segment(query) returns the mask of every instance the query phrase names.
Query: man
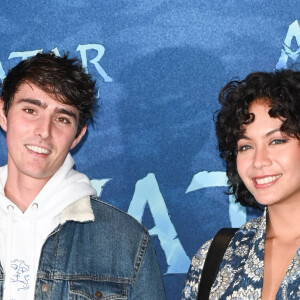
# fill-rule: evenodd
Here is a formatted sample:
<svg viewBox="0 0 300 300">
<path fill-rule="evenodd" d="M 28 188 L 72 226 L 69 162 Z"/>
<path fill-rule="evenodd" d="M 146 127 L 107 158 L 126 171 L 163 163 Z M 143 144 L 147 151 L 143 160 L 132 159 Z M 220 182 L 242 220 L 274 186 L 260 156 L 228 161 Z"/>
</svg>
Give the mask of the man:
<svg viewBox="0 0 300 300">
<path fill-rule="evenodd" d="M 2 299 L 56 299 L 116 299 L 161 300 L 165 299 L 164 291 L 154 250 L 147 232 L 140 224 L 128 215 L 98 200 L 88 178 L 84 175 L 72 169 L 74 163 L 69 151 L 79 143 L 87 130 L 86 121 L 92 117 L 92 111 L 95 104 L 95 84 L 76 59 L 69 59 L 66 55 L 61 58 L 47 52 L 21 62 L 9 72 L 3 83 L 0 105 L 0 124 L 6 135 L 8 155 L 6 166 L 0 168 L 0 257 L 2 268 L 0 268 L 0 289 Z"/>
</svg>

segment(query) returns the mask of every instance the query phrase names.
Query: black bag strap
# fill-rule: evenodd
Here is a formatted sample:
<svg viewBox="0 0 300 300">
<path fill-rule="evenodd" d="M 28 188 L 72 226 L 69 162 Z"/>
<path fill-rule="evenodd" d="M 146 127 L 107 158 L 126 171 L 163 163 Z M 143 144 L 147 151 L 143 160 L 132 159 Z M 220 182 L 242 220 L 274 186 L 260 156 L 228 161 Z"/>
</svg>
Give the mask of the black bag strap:
<svg viewBox="0 0 300 300">
<path fill-rule="evenodd" d="M 210 290 L 215 280 L 221 263 L 225 252 L 230 241 L 234 235 L 238 228 L 223 228 L 218 231 L 213 240 L 209 248 L 204 265 L 202 272 L 201 279 L 199 285 L 197 300 L 204 300 L 209 299 Z"/>
</svg>

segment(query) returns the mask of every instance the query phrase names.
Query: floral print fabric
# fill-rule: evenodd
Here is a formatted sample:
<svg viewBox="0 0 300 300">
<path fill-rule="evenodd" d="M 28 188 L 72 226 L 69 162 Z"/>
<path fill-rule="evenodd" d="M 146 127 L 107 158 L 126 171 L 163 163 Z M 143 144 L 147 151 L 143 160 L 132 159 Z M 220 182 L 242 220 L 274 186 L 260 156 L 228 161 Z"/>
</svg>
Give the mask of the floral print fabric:
<svg viewBox="0 0 300 300">
<path fill-rule="evenodd" d="M 252 300 L 261 299 L 261 295 L 263 282 L 264 256 L 264 246 L 265 240 L 267 211 L 265 210 L 264 214 L 260 217 L 248 222 L 239 229 L 231 241 L 225 253 L 217 276 L 211 290 L 209 299 L 212 300 L 222 299 L 227 300 Z M 210 240 L 203 245 L 193 257 L 182 294 L 182 300 L 197 300 L 197 295 L 199 282 L 207 253 L 212 240 Z M 276 300 L 281 300 L 300 299 L 300 250 L 299 248 L 289 267 L 277 293 Z"/>
</svg>

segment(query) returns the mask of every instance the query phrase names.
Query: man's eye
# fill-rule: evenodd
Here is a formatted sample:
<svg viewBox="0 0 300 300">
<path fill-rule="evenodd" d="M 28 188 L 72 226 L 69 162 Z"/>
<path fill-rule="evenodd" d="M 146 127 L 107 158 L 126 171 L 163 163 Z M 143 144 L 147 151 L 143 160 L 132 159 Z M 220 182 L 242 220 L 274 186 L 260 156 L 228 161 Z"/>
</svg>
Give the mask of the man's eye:
<svg viewBox="0 0 300 300">
<path fill-rule="evenodd" d="M 274 140 L 269 144 L 273 145 L 286 143 L 288 140 L 289 139 L 276 139 Z"/>
<path fill-rule="evenodd" d="M 63 117 L 59 117 L 58 119 L 57 117 L 58 122 L 66 124 L 70 124 L 70 123 L 69 119 Z"/>
<path fill-rule="evenodd" d="M 240 152 L 242 152 L 248 150 L 252 148 L 250 145 L 243 145 L 239 147 L 238 150 Z"/>
<path fill-rule="evenodd" d="M 35 114 L 36 113 L 34 109 L 29 108 L 25 108 L 24 111 L 27 113 L 31 114 Z"/>
</svg>

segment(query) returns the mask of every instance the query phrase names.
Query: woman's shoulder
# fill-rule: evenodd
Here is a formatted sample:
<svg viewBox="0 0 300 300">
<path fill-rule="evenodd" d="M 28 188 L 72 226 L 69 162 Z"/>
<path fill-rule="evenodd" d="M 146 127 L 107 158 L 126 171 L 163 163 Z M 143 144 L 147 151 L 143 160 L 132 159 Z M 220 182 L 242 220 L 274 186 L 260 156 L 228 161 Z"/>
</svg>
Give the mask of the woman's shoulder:
<svg viewBox="0 0 300 300">
<path fill-rule="evenodd" d="M 182 299 L 186 300 L 189 299 L 196 299 L 197 297 L 198 287 L 202 272 L 205 261 L 208 251 L 213 239 L 206 241 L 198 250 L 192 259 L 185 283 L 185 286 L 182 292 Z"/>
<path fill-rule="evenodd" d="M 198 250 L 192 259 L 191 263 L 191 267 L 197 272 L 199 272 L 199 270 L 202 270 L 204 265 L 207 254 L 213 239 L 206 241 Z"/>
<path fill-rule="evenodd" d="M 251 220 L 246 223 L 240 228 L 236 232 L 225 252 L 223 260 L 223 265 L 225 260 L 227 262 L 232 262 L 234 256 L 238 255 L 240 257 L 247 255 L 250 246 L 257 238 L 263 234 L 264 229 L 265 218 L 263 214 L 262 216 Z M 198 287 L 204 265 L 205 261 L 208 251 L 213 239 L 207 241 L 201 246 L 192 259 L 189 271 L 186 280 L 182 295 L 182 299 L 196 299 L 198 290 Z M 256 234 L 261 232 L 261 234 Z"/>
<path fill-rule="evenodd" d="M 262 229 L 266 228 L 265 227 L 266 215 L 264 212 L 264 214 L 258 217 L 251 220 L 250 220 L 243 225 L 241 226 L 240 231 L 246 233 L 250 231 Z"/>
<path fill-rule="evenodd" d="M 263 215 L 259 217 L 258 217 L 247 222 L 238 229 L 232 239 L 232 241 L 244 239 L 242 238 L 249 235 L 251 236 L 255 235 L 256 231 L 264 230 L 264 225 L 265 219 Z M 196 253 L 192 259 L 191 264 L 192 268 L 196 270 L 202 270 L 204 265 L 205 260 L 210 246 L 212 242 L 213 238 L 204 243 L 199 249 Z"/>
</svg>

